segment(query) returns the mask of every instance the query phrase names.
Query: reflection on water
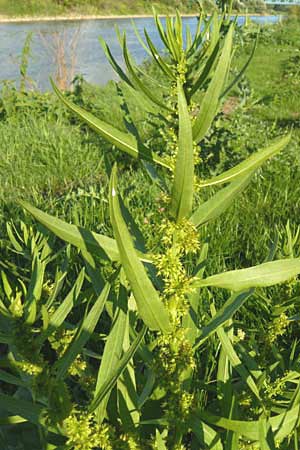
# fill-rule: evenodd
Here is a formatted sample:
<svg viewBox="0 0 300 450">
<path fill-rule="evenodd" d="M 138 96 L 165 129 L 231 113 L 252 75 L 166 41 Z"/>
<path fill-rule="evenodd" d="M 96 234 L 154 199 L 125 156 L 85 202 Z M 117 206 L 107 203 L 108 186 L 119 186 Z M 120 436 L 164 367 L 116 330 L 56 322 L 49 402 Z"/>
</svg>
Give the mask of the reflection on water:
<svg viewBox="0 0 300 450">
<path fill-rule="evenodd" d="M 118 62 L 122 61 L 120 47 L 116 36 L 115 27 L 119 28 L 121 32 L 126 31 L 128 46 L 137 63 L 141 63 L 147 55 L 145 51 L 136 38 L 129 18 L 123 19 L 102 19 L 82 21 L 68 21 L 17 23 L 6 23 L 0 24 L 0 80 L 19 80 L 19 63 L 25 39 L 29 32 L 33 33 L 31 49 L 31 55 L 28 73 L 29 77 L 34 80 L 39 88 L 43 90 L 49 88 L 49 76 L 54 75 L 56 71 L 55 58 L 50 48 L 53 44 L 53 34 L 63 32 L 65 44 L 67 42 L 66 54 L 72 54 L 71 48 L 72 38 L 74 47 L 74 35 L 78 34 L 76 46 L 76 58 L 73 62 L 74 66 L 74 73 L 82 75 L 89 83 L 104 84 L 109 80 L 117 78 L 106 59 L 98 39 L 100 35 L 106 40 Z M 146 29 L 158 48 L 162 49 L 161 41 L 157 35 L 153 19 L 149 18 L 134 19 L 137 28 L 141 33 Z M 260 17 L 252 17 L 253 20 L 262 23 L 269 23 L 278 21 L 278 16 L 262 16 Z M 191 31 L 195 31 L 198 20 L 194 17 L 184 18 L 184 25 L 189 24 Z M 239 23 L 243 24 L 244 18 L 239 17 Z"/>
</svg>

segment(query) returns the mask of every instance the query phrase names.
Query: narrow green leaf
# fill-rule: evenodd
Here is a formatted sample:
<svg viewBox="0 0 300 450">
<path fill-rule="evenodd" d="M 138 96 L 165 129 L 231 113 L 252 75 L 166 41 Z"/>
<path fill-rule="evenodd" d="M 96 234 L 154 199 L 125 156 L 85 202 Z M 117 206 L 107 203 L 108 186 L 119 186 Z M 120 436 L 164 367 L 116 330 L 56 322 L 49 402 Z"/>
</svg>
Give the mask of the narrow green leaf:
<svg viewBox="0 0 300 450">
<path fill-rule="evenodd" d="M 179 131 L 178 144 L 178 148 L 172 193 L 171 206 L 172 215 L 179 221 L 185 217 L 190 217 L 192 210 L 193 198 L 194 190 L 193 186 L 194 182 L 194 169 L 192 127 L 187 105 L 186 99 L 183 88 L 179 80 L 177 84 L 178 96 Z"/>
<path fill-rule="evenodd" d="M 198 74 L 198 79 L 194 80 L 189 93 L 189 98 L 191 98 L 203 85 L 209 77 L 211 74 L 215 66 L 219 53 L 219 43 L 217 43 L 213 51 L 207 60 L 203 68 L 202 69 L 200 74 Z"/>
<path fill-rule="evenodd" d="M 212 413 L 201 411 L 195 412 L 195 419 L 198 415 L 198 418 L 218 427 L 236 432 L 240 435 L 252 441 L 259 441 L 259 421 L 245 421 L 233 420 L 211 414 Z M 284 413 L 271 417 L 269 420 L 272 430 L 275 435 L 275 440 L 280 442 L 292 432 L 299 419 L 300 405 L 298 405 Z"/>
<path fill-rule="evenodd" d="M 174 29 L 174 23 L 173 18 L 169 17 L 166 17 L 166 37 L 168 41 L 169 47 L 171 49 L 171 53 L 173 57 L 173 58 L 176 62 L 180 62 L 181 58 L 182 51 L 183 51 L 176 39 Z"/>
<path fill-rule="evenodd" d="M 123 372 L 127 366 L 130 360 L 132 359 L 143 339 L 147 329 L 148 328 L 144 325 L 140 333 L 138 334 L 128 350 L 124 354 L 120 360 L 118 365 L 110 377 L 101 387 L 90 405 L 89 410 L 90 413 L 94 411 L 100 404 L 105 397 L 113 388 L 117 382 L 118 379 Z"/>
<path fill-rule="evenodd" d="M 3 271 L 1 271 L 1 277 L 3 285 L 4 292 L 8 300 L 11 302 L 13 298 L 13 290 L 5 272 Z M 6 310 L 5 306 L 4 307 Z"/>
<path fill-rule="evenodd" d="M 191 415 L 188 421 L 188 424 L 192 431 L 195 435 L 200 444 L 203 445 L 210 450 L 223 450 L 223 447 L 220 435 L 204 422 L 198 419 L 195 415 Z"/>
<path fill-rule="evenodd" d="M 109 294 L 111 285 L 107 282 L 102 292 L 97 299 L 95 303 L 83 321 L 82 325 L 68 348 L 62 357 L 58 361 L 56 365 L 57 370 L 56 375 L 57 379 L 63 379 L 69 368 L 77 356 L 81 351 L 90 338 L 98 322 Z"/>
<path fill-rule="evenodd" d="M 132 18 L 131 20 L 131 24 L 135 33 L 136 36 L 139 42 L 144 49 L 148 54 L 150 56 L 151 56 L 151 52 L 147 46 L 142 38 L 142 37 L 136 25 L 134 20 Z"/>
<path fill-rule="evenodd" d="M 229 207 L 239 194 L 245 190 L 253 176 L 253 172 L 245 177 L 237 179 L 224 188 L 219 191 L 213 196 L 208 200 L 200 205 L 192 215 L 190 221 L 197 227 L 201 226 L 218 217 Z"/>
<path fill-rule="evenodd" d="M 9 345 L 12 344 L 13 338 L 13 337 L 6 334 L 2 332 L 0 332 L 0 343 Z"/>
<path fill-rule="evenodd" d="M 247 175 L 255 170 L 261 166 L 267 160 L 281 151 L 286 147 L 290 140 L 291 135 L 289 135 L 274 141 L 271 145 L 266 148 L 262 149 L 257 152 L 253 154 L 247 159 L 236 166 L 221 174 L 209 180 L 201 182 L 200 185 L 202 187 L 226 183 L 231 181 L 243 175 Z"/>
<path fill-rule="evenodd" d="M 183 47 L 183 29 L 182 18 L 177 8 L 176 10 L 176 14 L 174 26 L 174 32 L 176 39 L 177 44 L 178 42 L 178 46 L 181 50 Z"/>
<path fill-rule="evenodd" d="M 166 105 L 166 103 L 164 103 L 153 94 L 153 91 L 148 88 L 137 72 L 135 70 L 131 62 L 131 61 L 127 46 L 126 39 L 125 35 L 124 34 L 123 43 L 123 54 L 127 69 L 133 81 L 134 86 L 145 95 L 150 100 L 155 104 L 164 109 L 165 110 L 170 110 Z"/>
<path fill-rule="evenodd" d="M 103 38 L 100 35 L 99 40 L 99 41 L 102 47 L 106 57 L 109 62 L 114 70 L 119 76 L 122 80 L 130 86 L 133 87 L 133 85 L 121 67 L 117 62 L 113 56 L 111 52 L 109 47 Z"/>
<path fill-rule="evenodd" d="M 43 407 L 37 404 L 18 398 L 11 397 L 11 396 L 0 393 L 0 408 L 12 414 L 20 416 L 32 423 L 39 425 L 41 422 L 44 409 Z"/>
<path fill-rule="evenodd" d="M 42 343 L 54 332 L 61 326 L 68 315 L 71 311 L 79 296 L 84 279 L 85 274 L 85 270 L 83 268 L 78 276 L 78 277 L 71 290 L 60 305 L 50 317 L 49 322 L 48 328 L 41 334 L 39 338 L 39 342 Z"/>
<path fill-rule="evenodd" d="M 164 28 L 154 8 L 153 9 L 153 13 L 156 26 L 157 29 L 160 37 L 163 43 L 170 54 L 172 54 L 164 29 Z"/>
<path fill-rule="evenodd" d="M 27 422 L 27 420 L 20 416 L 14 415 L 15 416 L 0 417 L 0 425 L 13 425 L 21 423 L 23 423 Z"/>
<path fill-rule="evenodd" d="M 190 58 L 194 58 L 196 50 L 199 49 L 203 52 L 203 48 L 201 48 L 201 44 L 204 40 L 209 30 L 213 20 L 213 16 L 212 14 L 206 22 L 205 19 L 202 27 L 203 17 L 201 12 L 200 20 L 198 21 L 197 28 L 195 33 L 193 42 L 190 48 L 187 52 L 187 57 Z"/>
<path fill-rule="evenodd" d="M 190 25 L 186 25 L 186 52 L 188 53 L 189 50 L 192 45 L 193 40 L 192 37 L 191 30 L 189 26 Z"/>
<path fill-rule="evenodd" d="M 153 57 L 153 58 L 163 72 L 171 79 L 176 80 L 176 77 L 169 66 L 166 64 L 164 60 L 160 55 L 152 40 L 150 38 L 145 28 L 144 32 L 149 48 Z"/>
<path fill-rule="evenodd" d="M 149 398 L 150 397 L 154 387 L 156 378 L 155 377 L 154 371 L 150 369 L 148 369 L 148 374 L 146 382 L 142 391 L 138 399 L 138 409 L 141 409 L 142 407 Z"/>
<path fill-rule="evenodd" d="M 135 371 L 134 369 L 133 360 L 131 360 L 122 374 L 119 378 L 117 383 L 118 403 L 120 415 L 121 420 L 124 427 L 129 430 L 134 426 L 138 426 L 140 418 L 140 414 L 138 404 L 139 399 L 137 394 L 136 383 Z M 127 314 L 126 319 L 126 324 L 124 337 L 123 344 L 123 352 L 125 352 L 129 349 L 130 345 L 130 336 L 129 329 L 130 331 L 129 320 L 129 314 Z M 123 291 L 126 296 L 126 303 L 127 301 L 127 292 Z M 121 274 L 122 277 L 122 271 Z"/>
<path fill-rule="evenodd" d="M 270 422 L 275 439 L 275 441 L 282 442 L 286 437 L 290 435 L 299 424 L 300 412 L 300 405 L 298 404 L 285 412 L 275 417 L 270 417 Z"/>
<path fill-rule="evenodd" d="M 164 167 L 169 168 L 169 166 L 158 156 L 154 154 L 146 147 L 137 141 L 135 137 L 131 134 L 123 132 L 99 119 L 87 111 L 68 100 L 60 91 L 56 86 L 53 81 L 51 81 L 53 89 L 61 101 L 73 112 L 106 140 L 119 149 L 127 153 L 131 156 L 155 162 Z"/>
<path fill-rule="evenodd" d="M 155 443 L 157 450 L 167 450 L 167 448 L 165 444 L 161 434 L 160 433 L 158 429 L 156 429 Z"/>
<path fill-rule="evenodd" d="M 169 318 L 168 313 L 151 282 L 142 263 L 140 261 L 134 248 L 132 240 L 121 212 L 120 205 L 118 197 L 117 184 L 116 165 L 112 172 L 110 183 L 110 215 L 114 233 L 119 250 L 121 262 L 134 295 L 141 318 L 150 329 L 157 330 L 164 332 L 168 332 L 170 328 Z"/>
<path fill-rule="evenodd" d="M 240 291 L 258 287 L 266 287 L 285 282 L 297 276 L 300 272 L 300 258 L 296 258 L 294 259 L 286 259 L 268 262 L 255 266 L 244 269 L 234 270 L 211 276 L 205 279 L 196 281 L 195 286 L 199 287 L 210 286 L 228 289 L 234 291 Z"/>
<path fill-rule="evenodd" d="M 111 329 L 105 344 L 104 350 L 101 363 L 98 374 L 96 387 L 94 396 L 96 399 L 99 392 L 100 392 L 103 386 L 112 375 L 118 366 L 123 349 L 123 344 L 125 335 L 127 318 L 127 294 L 126 289 L 121 283 L 119 293 L 118 302 Z M 109 399 L 110 392 L 108 392 L 96 409 L 96 416 L 98 424 L 102 423 L 105 416 L 107 403 Z"/>
<path fill-rule="evenodd" d="M 199 115 L 197 117 L 193 127 L 193 137 L 196 142 L 200 142 L 204 138 L 212 123 L 218 110 L 220 103 L 220 97 L 224 84 L 226 80 L 231 59 L 234 26 L 231 25 L 227 34 L 218 64 L 217 65 L 214 75 L 203 98 Z"/>
<path fill-rule="evenodd" d="M 214 316 L 206 326 L 202 328 L 199 334 L 194 348 L 198 348 L 203 342 L 205 340 L 214 333 L 227 321 L 239 310 L 254 292 L 254 288 L 244 292 L 240 292 L 232 295 L 230 297 Z"/>
<path fill-rule="evenodd" d="M 31 277 L 26 297 L 25 302 L 25 311 L 26 323 L 30 324 L 34 323 L 36 319 L 37 309 L 37 303 L 40 299 L 42 292 L 44 276 L 45 267 L 45 263 L 41 262 L 37 252 L 34 257 Z"/>
<path fill-rule="evenodd" d="M 274 439 L 274 436 L 269 422 L 267 422 L 266 418 L 260 418 L 258 422 L 259 422 L 259 436 L 260 450 L 276 450 Z"/>
<path fill-rule="evenodd" d="M 259 392 L 255 382 L 251 375 L 245 367 L 240 359 L 236 353 L 232 344 L 226 333 L 222 327 L 219 327 L 216 331 L 229 360 L 233 367 L 239 374 L 243 380 L 249 387 L 258 400 L 261 400 Z"/>
<path fill-rule="evenodd" d="M 22 387 L 26 387 L 27 385 L 27 383 L 21 379 L 5 371 L 0 369 L 0 380 L 3 382 L 17 386 Z"/>
<path fill-rule="evenodd" d="M 246 62 L 245 64 L 237 75 L 232 81 L 229 85 L 221 95 L 220 98 L 222 98 L 226 96 L 230 91 L 238 82 L 242 77 L 246 71 L 251 62 L 253 58 L 257 47 L 259 34 L 257 36 L 252 51 L 249 58 Z"/>
<path fill-rule="evenodd" d="M 61 239 L 83 250 L 89 251 L 94 254 L 97 254 L 105 259 L 115 261 L 119 261 L 119 254 L 116 242 L 112 239 L 103 235 L 91 232 L 83 228 L 67 223 L 40 210 L 32 206 L 28 203 L 24 201 L 19 201 L 20 205 L 25 209 L 39 222 Z"/>
</svg>

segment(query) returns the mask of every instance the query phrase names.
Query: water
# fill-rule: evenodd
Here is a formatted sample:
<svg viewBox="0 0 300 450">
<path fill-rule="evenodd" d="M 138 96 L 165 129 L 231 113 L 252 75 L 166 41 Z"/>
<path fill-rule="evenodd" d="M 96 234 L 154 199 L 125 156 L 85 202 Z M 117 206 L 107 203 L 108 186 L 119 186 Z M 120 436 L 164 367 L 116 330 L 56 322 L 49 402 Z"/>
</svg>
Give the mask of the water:
<svg viewBox="0 0 300 450">
<path fill-rule="evenodd" d="M 137 40 L 129 18 L 122 19 L 103 19 L 80 21 L 64 21 L 5 23 L 0 24 L 0 80 L 11 80 L 19 83 L 20 57 L 27 34 L 33 32 L 31 52 L 28 75 L 36 84 L 39 89 L 45 90 L 49 88 L 49 77 L 54 75 L 57 67 L 53 51 L 49 48 L 54 45 L 55 32 L 65 36 L 66 47 L 65 52 L 71 66 L 70 55 L 76 55 L 75 61 L 73 60 L 74 73 L 82 75 L 88 82 L 99 84 L 106 84 L 109 80 L 117 78 L 115 74 L 107 61 L 98 39 L 100 35 L 105 39 L 118 62 L 122 62 L 121 50 L 116 35 L 115 28 L 116 24 L 121 32 L 126 31 L 129 50 L 137 63 L 141 63 L 148 56 Z M 152 18 L 140 18 L 135 20 L 136 27 L 142 34 L 145 27 L 158 48 L 162 50 L 162 45 L 158 35 Z M 254 16 L 250 19 L 260 23 L 272 23 L 278 21 L 278 16 Z M 196 30 L 197 20 L 194 16 L 183 19 L 184 25 L 189 24 L 192 33 Z M 75 51 L 70 50 L 72 38 Z M 243 23 L 245 19 L 240 16 L 239 23 Z"/>
</svg>

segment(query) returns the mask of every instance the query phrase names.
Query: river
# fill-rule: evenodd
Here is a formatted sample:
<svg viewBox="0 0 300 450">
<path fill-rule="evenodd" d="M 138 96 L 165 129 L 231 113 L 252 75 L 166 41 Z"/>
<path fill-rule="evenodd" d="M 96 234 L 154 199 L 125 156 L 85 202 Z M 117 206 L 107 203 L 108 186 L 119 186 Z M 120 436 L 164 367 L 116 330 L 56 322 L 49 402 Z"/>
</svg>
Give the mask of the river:
<svg viewBox="0 0 300 450">
<path fill-rule="evenodd" d="M 105 84 L 112 79 L 117 78 L 106 59 L 98 39 L 100 35 L 106 40 L 117 60 L 122 61 L 121 50 L 116 36 L 115 27 L 117 26 L 121 32 L 126 32 L 129 50 L 137 63 L 141 63 L 147 56 L 145 51 L 137 40 L 130 19 L 123 19 L 107 19 L 63 21 L 4 23 L 0 23 L 0 81 L 9 80 L 18 84 L 20 79 L 20 61 L 23 47 L 28 33 L 32 33 L 32 37 L 28 71 L 28 76 L 38 89 L 45 90 L 49 88 L 49 76 L 54 75 L 57 69 L 56 57 L 60 53 L 60 60 L 64 58 L 72 73 L 83 76 L 88 82 L 98 84 Z M 134 20 L 138 30 L 142 33 L 145 27 L 159 49 L 163 49 L 152 18 L 139 18 Z M 273 23 L 278 21 L 278 16 L 252 16 L 252 20 L 261 23 Z M 192 33 L 197 25 L 197 19 L 193 17 L 187 17 L 183 19 L 184 25 L 189 24 Z M 238 23 L 243 25 L 244 17 L 239 17 Z"/>
</svg>

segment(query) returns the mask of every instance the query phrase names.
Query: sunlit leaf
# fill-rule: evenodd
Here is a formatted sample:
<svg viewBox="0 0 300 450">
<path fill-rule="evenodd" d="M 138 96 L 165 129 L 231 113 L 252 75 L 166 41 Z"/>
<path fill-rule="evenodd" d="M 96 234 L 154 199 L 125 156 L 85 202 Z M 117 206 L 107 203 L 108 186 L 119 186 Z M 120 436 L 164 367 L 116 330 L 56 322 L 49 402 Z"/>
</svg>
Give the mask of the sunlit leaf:
<svg viewBox="0 0 300 450">
<path fill-rule="evenodd" d="M 191 216 L 194 190 L 193 186 L 194 170 L 192 128 L 191 121 L 183 88 L 179 80 L 177 84 L 178 96 L 179 133 L 178 142 L 178 148 L 172 193 L 171 211 L 178 223 L 182 218 Z"/>
<path fill-rule="evenodd" d="M 155 155 L 147 148 L 142 144 L 136 140 L 134 135 L 121 131 L 116 128 L 97 118 L 92 114 L 86 111 L 82 108 L 67 99 L 52 82 L 53 89 L 61 101 L 73 112 L 106 140 L 119 149 L 136 158 L 139 158 L 155 162 L 164 167 L 170 168 L 159 156 Z"/>
<path fill-rule="evenodd" d="M 220 58 L 216 68 L 215 72 L 207 90 L 201 102 L 200 108 L 200 112 L 197 117 L 193 126 L 193 137 L 196 142 L 200 142 L 204 137 L 208 131 L 214 119 L 220 104 L 220 96 L 227 78 L 228 70 L 230 64 L 231 58 L 233 35 L 234 26 L 231 25 L 226 37 Z"/>
<path fill-rule="evenodd" d="M 244 269 L 230 271 L 211 276 L 209 277 L 195 282 L 195 286 L 199 287 L 210 286 L 228 289 L 234 291 L 240 291 L 258 287 L 266 287 L 285 282 L 297 276 L 300 272 L 300 258 L 296 258 L 294 259 L 286 259 L 268 262 L 255 266 Z"/>
<path fill-rule="evenodd" d="M 211 179 L 206 181 L 200 182 L 201 187 L 209 186 L 226 183 L 231 181 L 242 176 L 246 176 L 261 166 L 267 160 L 281 151 L 286 147 L 290 140 L 291 135 L 288 135 L 273 142 L 268 147 L 258 151 L 253 154 L 247 159 L 236 166 L 221 174 Z"/>
<path fill-rule="evenodd" d="M 116 165 L 112 172 L 110 183 L 110 215 L 115 238 L 117 242 L 119 250 L 121 262 L 135 298 L 140 316 L 149 328 L 155 330 L 160 330 L 164 332 L 168 332 L 170 328 L 169 318 L 168 313 L 163 304 L 157 292 L 151 282 L 142 263 L 139 259 L 133 245 L 132 239 L 122 215 L 118 195 Z"/>
</svg>

